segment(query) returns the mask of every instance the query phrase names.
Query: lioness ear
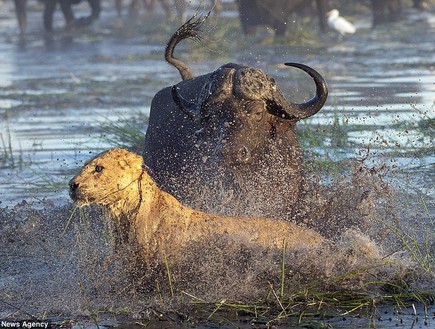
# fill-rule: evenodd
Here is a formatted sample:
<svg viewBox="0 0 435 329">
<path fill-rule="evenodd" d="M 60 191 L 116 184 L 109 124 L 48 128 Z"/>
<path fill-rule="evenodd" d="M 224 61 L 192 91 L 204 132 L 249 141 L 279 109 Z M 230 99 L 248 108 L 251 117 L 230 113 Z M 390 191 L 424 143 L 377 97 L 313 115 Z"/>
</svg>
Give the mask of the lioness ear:
<svg viewBox="0 0 435 329">
<path fill-rule="evenodd" d="M 129 169 L 131 168 L 142 169 L 143 162 L 143 158 L 140 156 L 136 155 L 133 157 L 129 157 L 126 159 L 119 159 L 118 162 L 122 170 L 123 169 Z"/>
<path fill-rule="evenodd" d="M 124 159 L 120 159 L 119 162 L 119 166 L 120 164 L 121 169 L 125 169 L 130 168 L 130 167 L 129 163 L 125 160 Z"/>
</svg>

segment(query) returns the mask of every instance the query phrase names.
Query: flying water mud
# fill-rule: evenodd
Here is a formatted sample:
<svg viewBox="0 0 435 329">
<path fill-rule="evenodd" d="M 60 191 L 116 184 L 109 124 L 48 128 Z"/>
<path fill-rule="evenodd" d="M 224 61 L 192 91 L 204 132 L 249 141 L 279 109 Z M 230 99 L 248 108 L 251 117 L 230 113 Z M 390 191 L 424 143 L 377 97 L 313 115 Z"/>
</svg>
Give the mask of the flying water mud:
<svg viewBox="0 0 435 329">
<path fill-rule="evenodd" d="M 175 323 L 215 317 L 214 309 L 238 303 L 235 312 L 251 319 L 263 316 L 274 319 L 283 314 L 301 315 L 311 303 L 317 311 L 329 303 L 333 314 L 345 314 L 360 305 L 341 303 L 341 308 L 332 303 L 332 299 L 361 298 L 397 307 L 400 296 L 416 296 L 427 305 L 434 290 L 435 236 L 433 186 L 433 66 L 433 26 L 421 23 L 427 33 L 385 36 L 385 31 L 370 31 L 335 46 L 328 45 L 302 56 L 298 47 L 255 45 L 257 55 L 238 56 L 234 61 L 262 67 L 283 62 L 282 53 L 286 53 L 286 60 L 298 59 L 324 71 L 331 89 L 332 100 L 318 116 L 299 129 L 307 160 L 308 191 L 300 207 L 298 222 L 319 231 L 333 243 L 325 247 L 284 252 L 252 246 L 249 242 L 225 235 L 191 243 L 177 260 L 145 271 L 139 266 L 135 246 L 118 247 L 111 220 L 97 207 L 75 209 L 68 199 L 67 182 L 84 162 L 102 149 L 119 145 L 119 140 L 103 139 L 102 118 L 117 121 L 123 115 L 128 123 L 146 117 L 154 91 L 178 81 L 177 72 L 163 64 L 161 45 L 170 33 L 164 34 L 158 42 L 137 47 L 137 39 L 122 41 L 109 36 L 111 14 L 103 12 L 101 25 L 69 45 L 68 51 L 50 48 L 47 52 L 35 31 L 27 41 L 27 53 L 15 49 L 13 33 L 14 17 L 0 21 L 4 29 L 0 44 L 7 57 L 1 67 L 0 107 L 2 135 L 0 189 L 1 202 L 0 221 L 0 319 L 48 318 L 58 323 L 71 319 L 113 325 L 121 321 L 145 321 L 150 318 L 165 319 Z M 209 71 L 224 63 L 221 59 L 192 65 L 199 72 Z M 227 191 L 216 189 L 220 200 L 237 203 Z M 210 200 L 209 209 L 220 213 L 220 204 Z M 62 41 L 55 39 L 51 45 L 62 47 Z M 390 50 L 381 48 L 382 42 L 389 42 Z M 118 46 L 129 51 L 127 55 L 116 50 Z M 248 209 L 246 213 L 254 216 L 257 209 Z"/>
<path fill-rule="evenodd" d="M 291 296 L 304 291 L 308 294 L 331 292 L 379 295 L 433 290 L 434 271 L 434 228 L 430 218 L 419 195 L 401 194 L 380 175 L 358 163 L 353 172 L 332 182 L 324 196 L 329 201 L 310 205 L 314 219 L 307 215 L 312 227 L 326 234 L 334 244 L 308 249 L 303 247 L 284 254 L 278 250 L 259 248 L 244 240 L 225 235 L 191 243 L 179 258 L 170 263 L 143 270 L 138 261 L 138 252 L 133 245 L 118 248 L 111 221 L 99 208 L 75 209 L 71 206 L 56 207 L 48 204 L 37 210 L 24 201 L 11 209 L 0 210 L 2 253 L 0 266 L 1 310 L 0 317 L 22 318 L 47 316 L 52 319 L 93 316 L 95 312 L 114 314 L 125 310 L 132 319 L 136 316 L 143 318 L 154 317 L 153 312 L 188 314 L 195 311 L 195 302 L 212 303 L 219 301 L 233 301 L 247 305 L 262 302 L 277 303 L 274 295 Z"/>
</svg>

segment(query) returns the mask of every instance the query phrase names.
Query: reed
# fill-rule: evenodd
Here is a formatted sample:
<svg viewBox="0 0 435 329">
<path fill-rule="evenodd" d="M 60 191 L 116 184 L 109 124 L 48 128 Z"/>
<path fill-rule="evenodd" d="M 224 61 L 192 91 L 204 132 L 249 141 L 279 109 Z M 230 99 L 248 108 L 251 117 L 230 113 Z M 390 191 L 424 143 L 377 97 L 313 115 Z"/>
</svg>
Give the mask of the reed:
<svg viewBox="0 0 435 329">
<path fill-rule="evenodd" d="M 144 130 L 148 123 L 148 116 L 137 110 L 132 117 L 120 117 L 115 121 L 104 119 L 101 125 L 102 129 L 101 139 L 111 145 L 118 147 L 141 147 L 144 142 Z"/>
<path fill-rule="evenodd" d="M 18 169 L 22 170 L 23 166 L 24 166 L 23 153 L 21 149 L 17 150 L 14 150 L 12 141 L 12 137 L 9 126 L 6 119 L 5 124 L 6 128 L 5 133 L 0 132 L 0 140 L 1 144 L 0 153 L 0 165 L 13 169 L 19 168 Z"/>
</svg>

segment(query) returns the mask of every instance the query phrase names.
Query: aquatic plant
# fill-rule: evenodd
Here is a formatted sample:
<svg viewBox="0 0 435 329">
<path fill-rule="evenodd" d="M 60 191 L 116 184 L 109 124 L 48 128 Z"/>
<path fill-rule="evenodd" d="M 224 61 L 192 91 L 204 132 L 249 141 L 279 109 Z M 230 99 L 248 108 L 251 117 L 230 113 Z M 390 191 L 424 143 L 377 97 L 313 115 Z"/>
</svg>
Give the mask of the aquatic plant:
<svg viewBox="0 0 435 329">
<path fill-rule="evenodd" d="M 5 118 L 4 122 L 5 128 L 5 132 L 0 132 L 0 140 L 1 144 L 0 153 L 0 163 L 2 166 L 14 169 L 17 167 L 22 169 L 23 164 L 22 151 L 13 150 L 12 138 L 7 118 Z"/>
<path fill-rule="evenodd" d="M 111 145 L 119 147 L 124 147 L 141 148 L 144 142 L 144 130 L 146 129 L 148 122 L 148 116 L 137 109 L 132 116 L 128 118 L 121 116 L 115 121 L 109 120 L 107 118 L 102 120 L 101 125 L 102 132 L 101 139 Z"/>
<path fill-rule="evenodd" d="M 308 170 L 324 174 L 337 174 L 346 171 L 349 167 L 349 151 L 353 146 L 348 137 L 350 128 L 346 119 L 340 116 L 340 110 L 335 105 L 332 109 L 333 115 L 332 121 L 327 124 L 313 124 L 310 119 L 305 120 L 299 123 L 296 131 L 302 146 L 305 151 L 305 158 Z"/>
</svg>

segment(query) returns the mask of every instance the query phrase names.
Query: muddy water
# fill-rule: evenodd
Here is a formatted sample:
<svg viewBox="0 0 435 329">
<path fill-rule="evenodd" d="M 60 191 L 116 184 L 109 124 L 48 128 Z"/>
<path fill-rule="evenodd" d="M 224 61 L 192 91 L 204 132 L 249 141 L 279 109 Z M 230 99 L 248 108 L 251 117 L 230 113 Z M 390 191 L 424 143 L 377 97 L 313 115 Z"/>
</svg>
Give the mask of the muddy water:
<svg viewBox="0 0 435 329">
<path fill-rule="evenodd" d="M 193 246 L 186 254 L 186 265 L 174 265 L 173 272 L 182 296 L 171 300 L 167 285 L 156 294 L 154 284 L 145 295 L 138 294 L 127 277 L 120 258 L 128 256 L 114 252 L 108 236 L 99 234 L 106 229 L 97 210 L 69 219 L 72 208 L 68 203 L 67 183 L 84 161 L 101 150 L 118 145 L 131 145 L 131 141 L 113 134 L 113 127 L 126 126 L 144 133 L 152 97 L 160 89 L 179 81 L 179 75 L 162 60 L 163 44 L 177 25 L 174 21 L 163 27 L 160 17 L 147 17 L 142 25 L 116 19 L 113 8 L 107 6 L 100 21 L 89 29 L 67 33 L 61 32 L 62 18 L 58 16 L 56 32 L 51 38 L 44 37 L 38 10 L 30 12 L 28 32 L 24 40 L 19 37 L 11 4 L 7 3 L 0 8 L 0 144 L 0 203 L 1 235 L 6 247 L 1 249 L 0 290 L 0 317 L 24 318 L 45 313 L 52 319 L 87 316 L 92 319 L 96 311 L 108 311 L 107 323 L 114 326 L 125 309 L 129 310 L 127 320 L 151 317 L 159 312 L 188 311 L 185 307 L 187 293 L 195 292 L 205 300 L 257 300 L 270 293 L 269 285 L 279 281 L 280 254 L 245 248 L 242 255 L 237 241 L 218 241 Z M 364 29 L 368 24 L 368 17 L 356 17 L 357 25 L 363 27 L 357 34 L 340 41 L 331 33 L 319 39 L 319 44 L 305 43 L 293 46 L 286 40 L 271 44 L 269 34 L 260 31 L 260 36 L 241 40 L 237 25 L 230 17 L 225 37 L 212 36 L 211 51 L 193 52 L 189 59 L 196 75 L 210 71 L 227 62 L 233 61 L 262 68 L 274 77 L 289 96 L 297 101 L 312 94 L 312 85 L 309 78 L 280 64 L 284 62 L 303 62 L 316 68 L 326 77 L 331 91 L 329 100 L 322 112 L 299 126 L 308 159 L 320 162 L 363 158 L 368 153 L 367 168 L 389 167 L 378 172 L 382 180 L 390 182 L 399 192 L 374 194 L 376 213 L 385 214 L 392 209 L 404 223 L 409 220 L 409 232 L 431 247 L 433 226 L 425 226 L 433 217 L 435 154 L 434 150 L 435 84 L 435 17 L 433 12 L 422 16 L 408 15 L 406 22 L 382 27 L 375 31 Z M 362 234 L 351 231 L 337 239 L 345 247 L 362 252 L 362 257 L 329 254 L 324 250 L 317 253 L 301 251 L 298 259 L 288 254 L 287 264 L 295 264 L 295 275 L 287 279 L 295 286 L 307 284 L 302 278 L 333 277 L 368 265 L 368 257 L 388 254 L 395 242 L 375 238 L 369 234 L 379 228 L 374 225 Z M 406 275 L 415 288 L 433 290 L 433 272 L 422 269 L 401 254 L 389 270 L 372 273 L 378 280 L 401 279 Z M 402 325 L 409 327 L 419 318 L 419 327 L 433 326 L 433 311 L 419 310 L 419 317 L 405 307 L 399 311 L 391 308 L 376 317 L 378 329 Z M 329 322 L 334 328 L 367 327 L 367 321 L 335 319 Z M 350 198 L 358 191 L 347 183 L 335 183 Z M 157 270 L 146 278 L 153 282 L 165 283 Z M 193 279 L 192 284 L 180 278 L 180 273 L 188 273 Z M 312 268 L 307 268 L 302 261 L 316 259 Z M 324 183 L 331 183 L 335 177 L 329 171 Z M 209 256 L 198 259 L 199 250 L 207 250 Z M 251 270 L 249 277 L 239 268 L 241 264 Z M 228 262 L 217 250 L 234 256 Z M 368 184 L 361 175 L 353 183 Z M 349 279 L 348 287 L 353 289 L 359 284 Z M 184 50 L 202 46 L 190 43 Z M 357 278 L 366 283 L 374 278 Z M 78 7 L 83 14 L 87 7 Z"/>
</svg>

